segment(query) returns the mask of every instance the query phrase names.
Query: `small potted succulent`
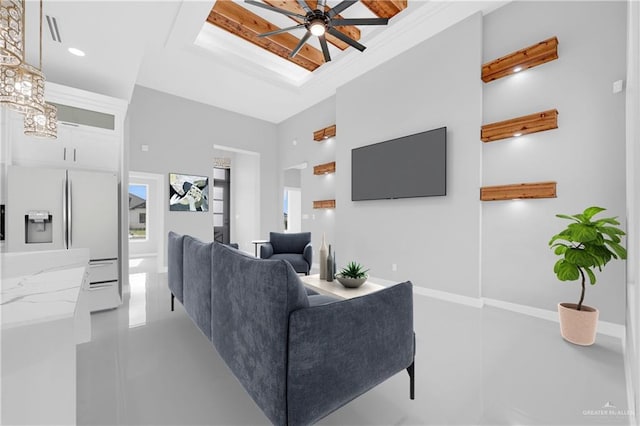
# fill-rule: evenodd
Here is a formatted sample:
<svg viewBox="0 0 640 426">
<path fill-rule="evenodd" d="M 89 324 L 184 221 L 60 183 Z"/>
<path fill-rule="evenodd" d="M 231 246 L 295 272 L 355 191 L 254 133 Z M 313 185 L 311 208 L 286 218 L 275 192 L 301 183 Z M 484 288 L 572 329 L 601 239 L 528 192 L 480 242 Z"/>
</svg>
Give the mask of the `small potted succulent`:
<svg viewBox="0 0 640 426">
<path fill-rule="evenodd" d="M 363 266 L 353 261 L 348 263 L 346 267 L 341 270 L 336 276 L 337 280 L 344 286 L 348 288 L 356 288 L 361 286 L 366 281 L 368 277 L 366 273 L 370 270 L 366 269 L 365 271 Z"/>
<path fill-rule="evenodd" d="M 621 238 L 626 233 L 617 227 L 617 217 L 594 219 L 595 215 L 606 209 L 594 206 L 586 208 L 581 214 L 569 215 L 558 214 L 557 217 L 573 221 L 565 229 L 551 238 L 549 245 L 560 258 L 554 265 L 554 272 L 560 281 L 572 281 L 581 280 L 581 295 L 578 303 L 559 303 L 558 307 L 562 337 L 572 343 L 585 346 L 594 344 L 598 317 L 598 309 L 583 304 L 585 293 L 585 283 L 588 276 L 591 285 L 596 284 L 595 267 L 600 271 L 611 259 L 626 259 L 627 253 L 625 249 L 621 244 Z"/>
</svg>

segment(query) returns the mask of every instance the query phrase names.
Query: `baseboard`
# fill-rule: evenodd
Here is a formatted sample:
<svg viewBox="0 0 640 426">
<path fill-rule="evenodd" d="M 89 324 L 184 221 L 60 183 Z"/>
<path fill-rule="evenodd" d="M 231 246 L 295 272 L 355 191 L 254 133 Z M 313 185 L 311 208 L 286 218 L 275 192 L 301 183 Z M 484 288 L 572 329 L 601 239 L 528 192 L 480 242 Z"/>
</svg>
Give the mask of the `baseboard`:
<svg viewBox="0 0 640 426">
<path fill-rule="evenodd" d="M 557 311 L 553 311 L 489 298 L 476 298 L 422 287 L 414 286 L 413 290 L 415 294 L 464 305 L 479 308 L 486 306 L 490 306 L 558 323 L 559 320 Z M 598 321 L 598 333 L 614 337 L 620 339 L 623 343 L 625 339 L 625 326 L 605 321 Z"/>
<path fill-rule="evenodd" d="M 553 311 L 519 304 L 488 298 L 483 298 L 484 304 L 490 306 L 515 312 L 530 316 L 555 322 L 559 322 L 558 314 L 557 311 Z M 624 341 L 625 333 L 625 326 L 605 321 L 598 321 L 598 333 L 618 338 Z"/>
<path fill-rule="evenodd" d="M 145 253 L 135 254 L 129 253 L 129 258 L 131 259 L 144 258 L 153 257 L 157 256 L 157 253 Z"/>
<path fill-rule="evenodd" d="M 420 287 L 414 285 L 413 290 L 414 294 L 430 297 L 437 299 L 460 304 L 473 307 L 480 308 L 483 306 L 483 300 L 479 298 L 475 298 L 458 294 Z"/>
</svg>

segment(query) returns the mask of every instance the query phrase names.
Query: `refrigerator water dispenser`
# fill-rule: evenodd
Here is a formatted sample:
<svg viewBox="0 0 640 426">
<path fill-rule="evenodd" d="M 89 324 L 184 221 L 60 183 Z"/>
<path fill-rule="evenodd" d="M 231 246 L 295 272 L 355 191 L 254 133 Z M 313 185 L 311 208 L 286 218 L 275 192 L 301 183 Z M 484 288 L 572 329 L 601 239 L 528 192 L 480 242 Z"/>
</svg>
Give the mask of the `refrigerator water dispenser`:
<svg viewBox="0 0 640 426">
<path fill-rule="evenodd" d="M 25 216 L 25 243 L 29 244 L 46 243 L 53 243 L 53 236 L 51 223 L 52 221 L 52 215 L 47 211 L 37 210 L 39 211 L 29 211 Z"/>
</svg>

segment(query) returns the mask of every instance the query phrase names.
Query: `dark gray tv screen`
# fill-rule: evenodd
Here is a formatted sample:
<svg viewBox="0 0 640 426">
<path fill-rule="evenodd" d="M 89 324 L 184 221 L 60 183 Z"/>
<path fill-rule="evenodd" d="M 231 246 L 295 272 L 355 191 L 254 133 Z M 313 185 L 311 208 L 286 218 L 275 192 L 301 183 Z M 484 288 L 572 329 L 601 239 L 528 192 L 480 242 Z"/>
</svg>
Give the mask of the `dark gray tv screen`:
<svg viewBox="0 0 640 426">
<path fill-rule="evenodd" d="M 383 142 L 352 149 L 352 201 L 441 196 L 446 195 L 446 126 L 431 130 Z"/>
</svg>

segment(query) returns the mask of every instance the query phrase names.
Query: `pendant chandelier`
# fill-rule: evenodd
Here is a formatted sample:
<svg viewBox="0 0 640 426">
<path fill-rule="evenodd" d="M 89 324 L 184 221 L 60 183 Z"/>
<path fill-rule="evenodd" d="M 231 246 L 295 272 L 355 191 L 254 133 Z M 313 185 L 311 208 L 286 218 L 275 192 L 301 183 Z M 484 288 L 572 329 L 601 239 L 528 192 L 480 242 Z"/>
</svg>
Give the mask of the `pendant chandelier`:
<svg viewBox="0 0 640 426">
<path fill-rule="evenodd" d="M 0 62 L 0 105 L 4 105 L 8 108 L 24 114 L 24 131 L 26 135 L 53 138 L 57 138 L 57 107 L 45 103 L 44 96 L 45 77 L 42 71 L 42 44 L 43 2 L 40 0 L 39 45 L 39 69 L 23 61 L 17 65 L 7 59 Z M 5 54 L 6 46 L 15 47 L 13 42 L 17 38 L 21 39 L 20 46 L 24 47 L 24 0 L 0 0 L 2 6 L 0 12 L 0 53 Z M 21 25 L 14 23 L 19 16 Z M 24 54 L 22 50 L 22 59 L 24 59 Z M 19 35 L 17 29 L 21 30 Z M 8 30 L 4 31 L 6 26 Z"/>
<path fill-rule="evenodd" d="M 24 134 L 28 136 L 33 136 L 50 138 L 54 139 L 57 138 L 57 107 L 45 102 L 44 113 L 26 113 L 24 120 Z"/>
<path fill-rule="evenodd" d="M 17 66 L 21 64 L 24 58 L 24 18 L 25 0 L 0 0 L 0 66 Z"/>
<path fill-rule="evenodd" d="M 40 73 L 42 76 L 42 90 L 43 88 L 42 100 L 43 110 L 41 111 L 35 109 L 25 113 L 24 124 L 24 135 L 56 139 L 57 137 L 57 107 L 48 103 L 44 102 L 44 76 L 41 71 L 42 69 L 42 36 L 43 0 L 40 0 L 40 34 L 39 57 Z"/>
<path fill-rule="evenodd" d="M 44 88 L 45 78 L 41 71 L 25 62 L 17 67 L 0 67 L 0 103 L 10 109 L 24 114 L 29 113 L 44 113 Z"/>
</svg>

